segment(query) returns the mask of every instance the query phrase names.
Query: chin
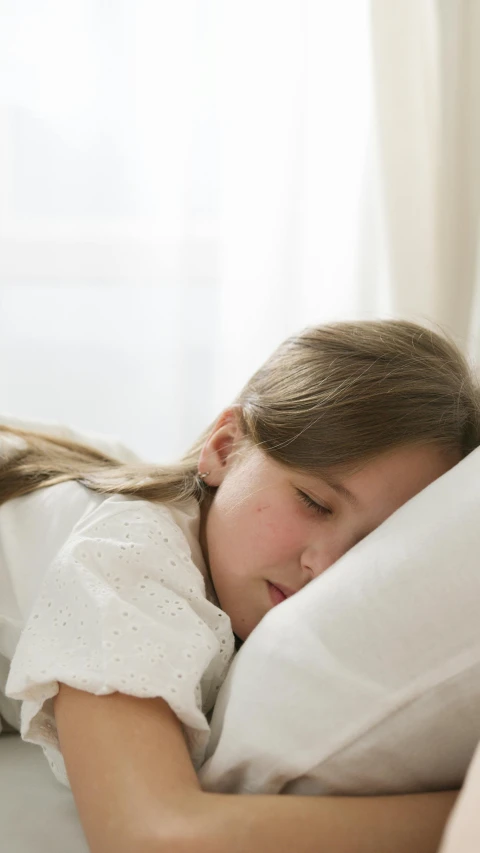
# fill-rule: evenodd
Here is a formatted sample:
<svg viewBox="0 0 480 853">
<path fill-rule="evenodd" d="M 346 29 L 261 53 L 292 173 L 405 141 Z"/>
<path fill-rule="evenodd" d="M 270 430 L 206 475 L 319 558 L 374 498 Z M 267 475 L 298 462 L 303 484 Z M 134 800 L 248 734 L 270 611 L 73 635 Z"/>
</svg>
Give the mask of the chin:
<svg viewBox="0 0 480 853">
<path fill-rule="evenodd" d="M 232 624 L 232 630 L 234 634 L 235 638 L 242 642 L 244 642 L 250 634 L 252 629 L 248 629 L 244 627 L 238 627 Z"/>
<path fill-rule="evenodd" d="M 258 623 L 248 626 L 244 624 L 237 624 L 232 621 L 232 630 L 236 638 L 243 642 L 245 641 L 252 632 Z"/>
</svg>

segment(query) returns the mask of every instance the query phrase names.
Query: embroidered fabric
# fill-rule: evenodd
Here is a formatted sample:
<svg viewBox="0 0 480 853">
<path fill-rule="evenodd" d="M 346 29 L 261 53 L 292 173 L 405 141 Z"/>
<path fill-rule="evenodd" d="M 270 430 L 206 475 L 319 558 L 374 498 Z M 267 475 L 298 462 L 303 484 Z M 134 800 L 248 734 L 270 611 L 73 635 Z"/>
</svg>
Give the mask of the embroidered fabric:
<svg viewBox="0 0 480 853">
<path fill-rule="evenodd" d="M 220 609 L 216 600 L 208 600 L 208 579 L 192 559 L 192 549 L 170 506 L 114 494 L 79 521 L 43 577 L 40 589 L 12 657 L 5 695 L 21 701 L 21 738 L 41 746 L 58 781 L 70 787 L 58 740 L 52 701 L 62 682 L 100 696 L 117 691 L 141 697 L 163 697 L 182 722 L 192 761 L 197 770 L 203 762 L 210 729 L 206 715 L 210 713 L 234 653 L 234 639 L 229 616 Z"/>
</svg>

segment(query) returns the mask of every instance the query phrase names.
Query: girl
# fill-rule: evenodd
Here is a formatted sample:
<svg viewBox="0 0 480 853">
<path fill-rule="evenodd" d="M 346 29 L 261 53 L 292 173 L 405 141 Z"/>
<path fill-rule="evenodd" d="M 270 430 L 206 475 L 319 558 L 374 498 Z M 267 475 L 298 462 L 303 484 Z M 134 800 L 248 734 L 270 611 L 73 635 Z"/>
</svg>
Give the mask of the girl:
<svg viewBox="0 0 480 853">
<path fill-rule="evenodd" d="M 201 791 L 195 771 L 202 763 L 209 731 L 208 717 L 235 650 L 268 611 L 328 569 L 340 556 L 408 500 L 480 444 L 480 392 L 467 363 L 453 343 L 420 326 L 399 320 L 332 324 L 307 330 L 283 343 L 177 465 L 127 464 L 83 444 L 6 427 L 0 481 L 1 574 L 0 651 L 9 666 L 4 696 L 22 703 L 20 729 L 23 739 L 41 745 L 58 779 L 71 787 L 92 853 L 276 851 L 311 853 L 326 849 L 342 853 L 427 853 L 436 850 L 457 791 L 364 798 L 223 795 Z"/>
</svg>

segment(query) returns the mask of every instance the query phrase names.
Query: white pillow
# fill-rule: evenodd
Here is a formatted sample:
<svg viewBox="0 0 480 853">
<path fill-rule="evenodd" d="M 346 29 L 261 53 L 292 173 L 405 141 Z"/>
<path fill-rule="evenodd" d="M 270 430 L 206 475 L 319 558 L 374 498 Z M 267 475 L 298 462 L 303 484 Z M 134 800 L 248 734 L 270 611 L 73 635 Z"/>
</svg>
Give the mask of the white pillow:
<svg viewBox="0 0 480 853">
<path fill-rule="evenodd" d="M 222 792 L 369 795 L 459 788 L 480 737 L 480 448 L 408 502 L 314 582 L 267 614 L 240 650 L 221 689 L 211 722 L 212 736 L 199 778 L 204 789 Z"/>
</svg>

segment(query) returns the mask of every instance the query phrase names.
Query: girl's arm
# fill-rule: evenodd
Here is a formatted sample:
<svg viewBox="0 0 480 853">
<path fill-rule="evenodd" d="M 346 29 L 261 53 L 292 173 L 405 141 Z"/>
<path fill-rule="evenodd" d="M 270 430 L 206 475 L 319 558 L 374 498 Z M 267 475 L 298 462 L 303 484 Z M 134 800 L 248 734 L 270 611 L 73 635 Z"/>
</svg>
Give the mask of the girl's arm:
<svg viewBox="0 0 480 853">
<path fill-rule="evenodd" d="M 92 853 L 257 853 L 386 853 L 435 853 L 458 791 L 449 791 L 423 794 L 376 797 L 283 796 L 214 794 L 202 791 L 188 753 L 179 720 L 162 699 L 143 699 L 116 693 L 105 696 L 97 696 L 62 685 L 53 702 L 60 743 L 77 809 Z"/>
<path fill-rule="evenodd" d="M 422 794 L 362 797 L 239 795 L 203 794 L 211 800 L 197 803 L 191 830 L 197 835 L 189 838 L 180 849 L 183 853 L 258 853 L 358 853 L 436 853 L 447 821 L 459 791 L 444 791 Z M 154 849 L 163 852 L 166 848 L 160 846 Z"/>
<path fill-rule="evenodd" d="M 143 699 L 120 693 L 98 696 L 61 684 L 59 692 L 53 699 L 59 741 L 75 803 L 91 853 L 142 853 L 153 850 L 167 850 L 174 853 L 175 847 L 168 847 L 168 841 L 180 834 L 179 820 L 188 812 L 192 798 L 202 792 L 187 750 L 179 721 L 163 699 Z"/>
</svg>

